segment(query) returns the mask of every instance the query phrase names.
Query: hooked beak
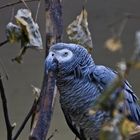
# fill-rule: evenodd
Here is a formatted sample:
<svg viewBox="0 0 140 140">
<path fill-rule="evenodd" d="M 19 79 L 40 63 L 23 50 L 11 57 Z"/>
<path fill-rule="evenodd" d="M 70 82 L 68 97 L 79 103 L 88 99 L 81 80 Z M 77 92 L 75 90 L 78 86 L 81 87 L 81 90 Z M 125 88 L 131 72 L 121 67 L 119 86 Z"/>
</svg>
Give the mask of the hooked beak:
<svg viewBox="0 0 140 140">
<path fill-rule="evenodd" d="M 56 70 L 58 62 L 56 58 L 53 56 L 49 54 L 45 60 L 45 70 L 48 75 L 48 72 L 53 71 L 54 72 Z"/>
</svg>

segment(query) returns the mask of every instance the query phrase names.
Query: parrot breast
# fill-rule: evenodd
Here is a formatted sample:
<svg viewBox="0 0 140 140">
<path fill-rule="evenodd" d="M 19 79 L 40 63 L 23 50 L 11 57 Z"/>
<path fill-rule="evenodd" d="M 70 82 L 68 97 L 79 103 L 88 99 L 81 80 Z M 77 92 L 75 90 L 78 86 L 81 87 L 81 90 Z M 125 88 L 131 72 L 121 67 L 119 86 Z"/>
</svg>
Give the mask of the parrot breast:
<svg viewBox="0 0 140 140">
<path fill-rule="evenodd" d="M 57 79 L 57 86 L 60 93 L 60 103 L 64 114 L 70 116 L 70 117 L 72 121 L 76 126 L 77 127 L 83 130 L 84 135 L 88 138 L 94 138 L 94 140 L 96 135 L 98 138 L 100 128 L 104 121 L 107 120 L 108 115 L 106 112 L 100 111 L 96 112 L 96 115 L 89 115 L 89 110 L 93 105 L 94 103 L 101 94 L 101 92 L 96 84 L 92 82 L 87 78 L 85 77 L 80 79 L 80 78 L 75 79 L 75 77 L 73 76 L 67 76 L 67 77 L 59 79 Z"/>
</svg>

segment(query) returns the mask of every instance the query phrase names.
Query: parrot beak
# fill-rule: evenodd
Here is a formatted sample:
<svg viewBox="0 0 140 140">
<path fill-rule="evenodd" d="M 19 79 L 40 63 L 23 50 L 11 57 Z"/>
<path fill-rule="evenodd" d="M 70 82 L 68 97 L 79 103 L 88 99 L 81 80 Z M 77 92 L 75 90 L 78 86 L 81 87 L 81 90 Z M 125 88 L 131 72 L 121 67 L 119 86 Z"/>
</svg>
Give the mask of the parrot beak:
<svg viewBox="0 0 140 140">
<path fill-rule="evenodd" d="M 48 75 L 48 72 L 53 71 L 54 72 L 56 70 L 58 62 L 56 58 L 53 56 L 49 54 L 45 60 L 45 70 Z"/>
</svg>

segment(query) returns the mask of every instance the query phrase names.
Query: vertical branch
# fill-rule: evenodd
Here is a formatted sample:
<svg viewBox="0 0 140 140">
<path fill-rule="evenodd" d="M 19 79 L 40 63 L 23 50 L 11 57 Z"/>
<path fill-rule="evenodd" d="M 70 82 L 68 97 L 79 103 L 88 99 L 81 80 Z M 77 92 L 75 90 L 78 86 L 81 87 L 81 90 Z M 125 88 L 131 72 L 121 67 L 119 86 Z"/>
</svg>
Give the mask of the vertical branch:
<svg viewBox="0 0 140 140">
<path fill-rule="evenodd" d="M 7 101 L 4 90 L 4 89 L 2 81 L 1 76 L 0 74 L 0 91 L 2 102 L 3 107 L 4 117 L 6 125 L 7 133 L 7 140 L 12 140 L 12 131 L 14 127 L 11 125 L 8 113 Z"/>
<path fill-rule="evenodd" d="M 53 110 L 55 95 L 56 95 L 54 91 L 55 91 L 55 78 L 53 74 L 54 73 L 49 73 L 47 76 L 44 71 L 44 77 L 41 91 L 40 96 L 40 100 L 35 114 L 33 123 L 30 135 L 29 140 L 45 140 L 47 135 L 50 124 L 52 114 Z M 45 0 L 46 16 L 46 57 L 49 49 L 52 44 L 53 44 L 61 41 L 62 35 L 63 26 L 62 21 L 62 10 L 61 1 L 59 0 Z"/>
<path fill-rule="evenodd" d="M 21 125 L 17 131 L 12 139 L 13 140 L 17 140 L 17 139 L 21 133 L 28 121 L 33 114 L 35 109 L 36 109 L 37 103 L 38 105 L 38 100 L 35 99 L 32 106 L 27 115 L 23 121 Z"/>
</svg>

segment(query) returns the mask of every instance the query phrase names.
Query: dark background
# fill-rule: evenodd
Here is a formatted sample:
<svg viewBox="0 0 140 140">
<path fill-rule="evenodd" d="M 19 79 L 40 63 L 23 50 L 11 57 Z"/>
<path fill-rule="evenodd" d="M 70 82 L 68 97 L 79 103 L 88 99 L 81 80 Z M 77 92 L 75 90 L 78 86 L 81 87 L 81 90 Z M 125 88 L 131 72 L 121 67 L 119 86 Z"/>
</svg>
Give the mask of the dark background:
<svg viewBox="0 0 140 140">
<path fill-rule="evenodd" d="M 104 48 L 104 42 L 112 35 L 107 25 L 116 19 L 121 17 L 125 13 L 130 13 L 135 14 L 140 16 L 140 0 L 87 0 L 86 8 L 88 12 L 89 27 L 91 32 L 94 46 L 94 52 L 93 56 L 97 64 L 102 64 L 111 67 L 115 69 L 115 64 L 119 61 L 123 59 L 127 59 L 131 56 L 134 49 L 135 36 L 135 32 L 140 29 L 140 19 L 130 19 L 128 23 L 122 36 L 122 40 L 124 47 L 121 52 L 113 53 L 110 52 Z M 4 84 L 5 90 L 7 97 L 11 121 L 17 123 L 17 128 L 21 122 L 28 111 L 33 101 L 34 97 L 32 91 L 31 84 L 32 84 L 38 87 L 41 87 L 43 77 L 44 61 L 44 51 L 39 52 L 34 50 L 28 50 L 24 57 L 24 61 L 23 64 L 12 63 L 11 58 L 15 57 L 19 51 L 20 44 L 16 44 L 10 45 L 8 44 L 0 48 L 0 60 L 5 65 L 9 78 L 8 82 L 4 77 Z M 50 134 L 55 130 L 53 129 L 58 129 L 59 133 L 56 134 L 53 139 L 58 140 L 71 140 L 75 137 L 67 126 L 59 104 L 58 98 L 57 100 L 51 126 L 49 134 Z M 73 20 L 74 20 L 81 10 L 84 2 L 84 0 L 63 0 L 64 27 L 64 42 L 68 42 L 65 32 L 66 30 L 66 26 Z M 5 34 L 5 28 L 6 24 L 10 21 L 12 13 L 12 7 L 8 7 L 0 10 L 0 43 L 6 39 Z M 136 94 L 140 97 L 140 88 L 139 84 L 140 80 L 140 75 L 138 70 L 132 70 L 129 76 L 129 82 L 131 83 Z M 38 22 L 43 39 L 45 45 L 45 20 L 44 5 L 44 1 L 42 0 L 41 7 L 39 11 Z M 1 104 L 1 99 L 0 102 L 0 140 L 6 140 L 6 130 L 3 115 Z M 22 140 L 28 139 L 29 131 L 29 125 L 27 125 L 24 130 L 19 139 Z M 34 18 L 36 13 L 37 2 L 28 3 L 28 5 L 31 9 Z M 0 6 L 1 6 L 15 0 L 0 0 Z M 14 7 L 15 14 L 18 8 L 25 8 L 24 4 L 21 4 Z M 4 75 L 2 70 L 0 65 L 0 72 Z"/>
</svg>

